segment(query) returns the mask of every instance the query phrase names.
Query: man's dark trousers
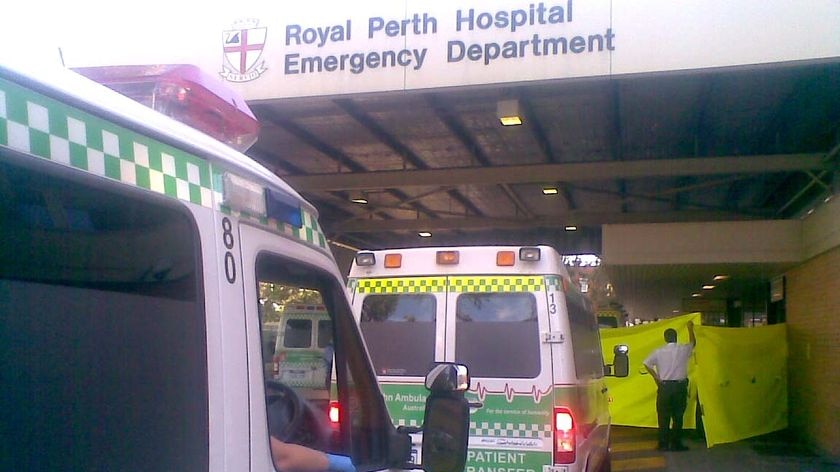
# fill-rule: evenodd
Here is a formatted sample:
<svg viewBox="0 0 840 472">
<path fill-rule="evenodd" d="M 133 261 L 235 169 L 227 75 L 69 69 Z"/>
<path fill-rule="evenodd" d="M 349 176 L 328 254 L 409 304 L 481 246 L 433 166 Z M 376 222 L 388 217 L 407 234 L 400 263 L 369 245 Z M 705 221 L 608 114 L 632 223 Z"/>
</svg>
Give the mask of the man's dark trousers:
<svg viewBox="0 0 840 472">
<path fill-rule="evenodd" d="M 682 446 L 681 438 L 683 419 L 687 404 L 688 380 L 682 380 L 680 381 L 662 381 L 658 387 L 656 405 L 657 409 L 659 432 L 659 444 L 660 448 L 673 448 Z M 673 420 L 673 428 L 670 427 Z"/>
</svg>

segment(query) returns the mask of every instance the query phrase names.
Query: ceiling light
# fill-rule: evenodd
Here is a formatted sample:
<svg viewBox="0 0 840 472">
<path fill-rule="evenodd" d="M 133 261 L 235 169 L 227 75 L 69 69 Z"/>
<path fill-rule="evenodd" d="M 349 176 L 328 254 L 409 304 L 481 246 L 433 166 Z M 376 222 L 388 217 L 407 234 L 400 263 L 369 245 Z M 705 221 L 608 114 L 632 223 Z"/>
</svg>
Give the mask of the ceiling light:
<svg viewBox="0 0 840 472">
<path fill-rule="evenodd" d="M 577 231 L 577 226 L 572 225 L 569 225 L 565 226 L 565 231 L 571 232 L 573 231 Z"/>
<path fill-rule="evenodd" d="M 559 191 L 556 187 L 543 187 L 541 192 L 545 195 L 556 195 L 560 192 Z"/>
<path fill-rule="evenodd" d="M 721 281 L 726 280 L 730 277 L 729 276 L 724 274 L 719 274 L 721 275 L 715 275 L 713 279 L 715 281 Z"/>
<path fill-rule="evenodd" d="M 503 126 L 513 126 L 522 124 L 522 120 L 519 105 L 519 101 L 515 99 L 510 100 L 501 100 L 497 102 L 497 116 Z"/>
<path fill-rule="evenodd" d="M 703 285 L 702 288 L 704 290 L 711 290 L 715 288 L 715 285 L 707 284 L 708 285 Z"/>
<path fill-rule="evenodd" d="M 365 194 L 361 192 L 355 192 L 350 194 L 350 201 L 354 203 L 361 204 L 368 204 L 368 201 Z"/>
<path fill-rule="evenodd" d="M 700 297 L 703 295 L 700 293 L 694 293 L 693 292 L 692 297 Z"/>
<path fill-rule="evenodd" d="M 427 238 L 432 236 L 432 232 L 422 231 L 420 232 L 418 232 L 418 236 L 423 238 Z"/>
</svg>

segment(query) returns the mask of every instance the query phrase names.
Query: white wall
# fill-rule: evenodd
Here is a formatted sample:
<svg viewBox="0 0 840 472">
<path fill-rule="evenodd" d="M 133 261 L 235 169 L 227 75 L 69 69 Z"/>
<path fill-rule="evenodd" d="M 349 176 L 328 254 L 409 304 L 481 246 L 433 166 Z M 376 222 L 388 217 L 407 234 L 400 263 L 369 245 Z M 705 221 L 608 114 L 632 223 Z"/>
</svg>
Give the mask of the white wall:
<svg viewBox="0 0 840 472">
<path fill-rule="evenodd" d="M 798 220 L 773 220 L 766 221 L 675 223 L 622 225 L 604 225 L 602 236 L 603 259 L 606 264 L 613 265 L 696 264 L 727 263 L 771 263 L 800 261 L 802 257 L 802 222 Z"/>
<path fill-rule="evenodd" d="M 802 231 L 802 245 L 803 259 L 806 260 L 811 258 L 835 247 L 840 246 L 840 198 L 835 197 L 829 203 L 820 206 L 814 213 L 803 220 Z"/>
<path fill-rule="evenodd" d="M 249 100 L 448 87 L 687 70 L 840 58 L 840 3 L 836 0 L 632 0 L 555 0 L 547 3 L 528 0 L 369 0 L 361 3 L 334 0 L 311 3 L 255 0 L 228 2 L 219 0 L 149 1 L 132 3 L 83 0 L 64 2 L 34 0 L 18 3 L 6 15 L 0 38 L 11 44 L 25 37 L 28 52 L 33 41 L 61 47 L 68 67 L 128 64 L 192 63 L 209 73 L 220 73 Z M 436 29 L 397 31 L 390 35 L 373 24 L 379 19 L 398 25 L 402 19 L 412 20 L 415 14 L 436 19 Z M 515 28 L 505 21 L 471 29 L 462 20 L 472 9 L 475 17 L 507 19 L 517 15 L 525 23 Z M 546 53 L 542 46 L 563 38 L 570 46 L 574 38 L 587 43 L 586 49 L 568 47 L 565 54 Z M 296 63 L 305 57 L 331 61 L 331 66 L 303 74 Z M 404 65 L 382 66 L 378 58 L 381 52 L 406 52 Z M 561 22 L 548 21 L 549 14 L 533 16 L 530 11 L 541 6 L 563 12 Z M 475 49 L 473 57 L 451 53 L 454 43 Z M 349 67 L 349 57 L 376 59 L 360 67 Z M 247 29 L 247 44 L 237 44 L 232 33 Z M 322 39 L 311 41 L 293 33 L 298 26 L 314 39 L 320 29 Z M 246 46 L 244 75 L 231 74 L 241 67 L 242 54 L 237 48 Z"/>
</svg>

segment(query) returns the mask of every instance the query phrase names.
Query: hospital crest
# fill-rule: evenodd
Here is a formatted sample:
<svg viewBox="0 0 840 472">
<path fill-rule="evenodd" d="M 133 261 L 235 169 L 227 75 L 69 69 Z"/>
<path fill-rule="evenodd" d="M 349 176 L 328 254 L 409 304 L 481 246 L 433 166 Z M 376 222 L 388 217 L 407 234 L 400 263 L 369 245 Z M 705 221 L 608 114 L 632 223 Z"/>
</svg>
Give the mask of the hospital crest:
<svg viewBox="0 0 840 472">
<path fill-rule="evenodd" d="M 235 22 L 230 29 L 223 31 L 223 63 L 220 75 L 226 80 L 232 82 L 245 82 L 254 80 L 260 77 L 266 70 L 265 62 L 262 55 L 267 35 L 267 27 L 258 27 L 259 21 L 255 19 L 248 19 Z"/>
</svg>

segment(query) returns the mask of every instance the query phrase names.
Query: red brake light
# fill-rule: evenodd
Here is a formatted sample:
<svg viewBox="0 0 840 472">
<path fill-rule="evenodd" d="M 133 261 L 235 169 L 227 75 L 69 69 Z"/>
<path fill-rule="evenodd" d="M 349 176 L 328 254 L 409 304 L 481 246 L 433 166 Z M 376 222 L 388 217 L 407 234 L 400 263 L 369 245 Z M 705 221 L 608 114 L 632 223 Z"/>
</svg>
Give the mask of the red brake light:
<svg viewBox="0 0 840 472">
<path fill-rule="evenodd" d="M 339 403 L 336 401 L 331 401 L 329 405 L 329 420 L 332 425 L 338 425 L 340 421 L 340 412 Z"/>
<path fill-rule="evenodd" d="M 576 426 L 571 411 L 567 408 L 554 408 L 553 434 L 554 440 L 553 456 L 555 464 L 566 464 L 575 462 L 576 452 L 575 438 L 576 434 Z"/>
<path fill-rule="evenodd" d="M 179 121 L 193 127 L 242 152 L 248 149 L 258 139 L 259 123 L 241 96 L 221 81 L 191 65 L 143 65 L 139 66 L 114 66 L 79 68 L 74 70 L 81 74 Z"/>
</svg>

